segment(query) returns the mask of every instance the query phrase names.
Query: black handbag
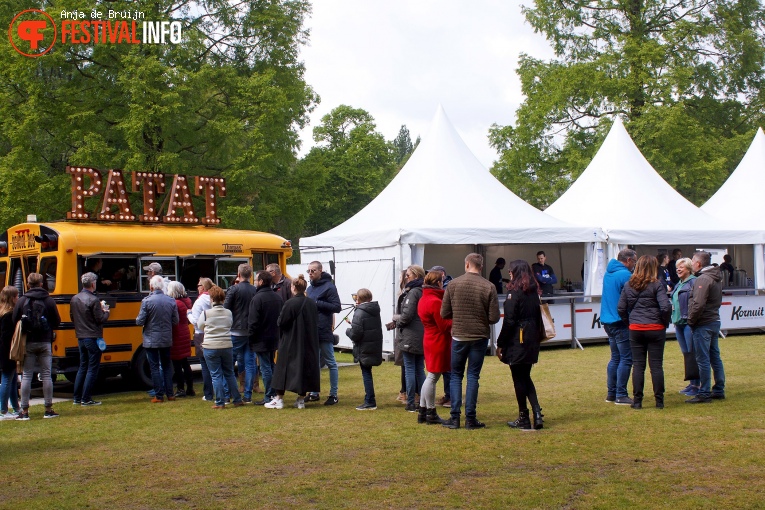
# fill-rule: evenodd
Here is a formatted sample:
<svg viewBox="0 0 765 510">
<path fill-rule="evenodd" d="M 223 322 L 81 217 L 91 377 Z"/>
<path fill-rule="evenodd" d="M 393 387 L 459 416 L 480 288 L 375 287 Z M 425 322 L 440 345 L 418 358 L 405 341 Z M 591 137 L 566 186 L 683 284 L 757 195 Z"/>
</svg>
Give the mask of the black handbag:
<svg viewBox="0 0 765 510">
<path fill-rule="evenodd" d="M 699 368 L 696 359 L 694 350 L 687 353 L 683 353 L 684 357 L 685 376 L 684 380 L 688 381 L 692 380 L 696 380 L 700 379 Z"/>
</svg>

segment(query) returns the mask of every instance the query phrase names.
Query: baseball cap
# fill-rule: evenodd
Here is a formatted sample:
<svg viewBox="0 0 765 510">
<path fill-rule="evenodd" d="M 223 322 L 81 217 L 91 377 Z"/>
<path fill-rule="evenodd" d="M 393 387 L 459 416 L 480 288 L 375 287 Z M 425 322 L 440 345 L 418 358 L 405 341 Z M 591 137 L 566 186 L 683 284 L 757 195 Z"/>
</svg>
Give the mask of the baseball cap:
<svg viewBox="0 0 765 510">
<path fill-rule="evenodd" d="M 148 265 L 143 267 L 143 270 L 147 271 L 151 271 L 157 274 L 162 274 L 162 268 L 160 264 L 155 262 L 153 262 Z"/>
<path fill-rule="evenodd" d="M 428 272 L 430 272 L 437 271 L 446 273 L 445 267 L 438 265 L 435 266 L 431 267 Z"/>
</svg>

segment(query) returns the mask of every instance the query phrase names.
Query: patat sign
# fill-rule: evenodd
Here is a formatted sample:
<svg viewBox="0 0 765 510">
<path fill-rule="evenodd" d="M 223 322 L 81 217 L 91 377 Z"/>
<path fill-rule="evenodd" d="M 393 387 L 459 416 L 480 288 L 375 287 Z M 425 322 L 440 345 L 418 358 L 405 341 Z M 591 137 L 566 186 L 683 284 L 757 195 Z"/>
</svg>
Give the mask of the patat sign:
<svg viewBox="0 0 765 510">
<path fill-rule="evenodd" d="M 220 223 L 217 213 L 217 198 L 226 196 L 225 178 L 194 176 L 193 194 L 197 196 L 204 196 L 205 204 L 205 216 L 197 218 L 191 198 L 192 190 L 185 175 L 174 174 L 168 192 L 166 188 L 166 177 L 163 173 L 132 172 L 132 192 L 143 192 L 143 214 L 135 215 L 131 207 L 124 175 L 121 170 L 109 170 L 105 182 L 100 171 L 94 168 L 66 166 L 66 171 L 71 177 L 72 208 L 67 214 L 67 219 L 76 220 L 97 220 L 115 222 L 130 222 L 215 225 Z M 85 210 L 85 198 L 100 197 L 100 206 L 93 215 Z M 164 200 L 159 195 L 165 195 Z"/>
</svg>

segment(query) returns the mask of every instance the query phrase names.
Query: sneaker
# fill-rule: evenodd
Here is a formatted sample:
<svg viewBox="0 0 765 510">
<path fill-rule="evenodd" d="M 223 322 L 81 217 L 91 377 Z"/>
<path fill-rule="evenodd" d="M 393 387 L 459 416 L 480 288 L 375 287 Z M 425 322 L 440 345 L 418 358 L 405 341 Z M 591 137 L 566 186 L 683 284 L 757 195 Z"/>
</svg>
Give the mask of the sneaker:
<svg viewBox="0 0 765 510">
<path fill-rule="evenodd" d="M 686 394 L 686 392 L 690 390 L 690 389 L 694 387 L 689 383 L 686 387 L 680 390 L 679 391 L 680 394 Z"/>
<path fill-rule="evenodd" d="M 685 399 L 685 403 L 694 404 L 707 403 L 711 403 L 712 401 L 711 397 L 702 397 L 698 395 L 690 399 L 686 400 Z"/>
<path fill-rule="evenodd" d="M 631 406 L 634 402 L 632 401 L 634 400 L 629 397 L 620 397 L 616 398 L 615 403 L 617 405 L 629 405 Z"/>
<path fill-rule="evenodd" d="M 102 403 L 99 401 L 90 400 L 88 401 L 83 401 L 81 404 L 81 406 L 87 407 L 92 406 L 100 406 Z"/>
<path fill-rule="evenodd" d="M 202 400 L 205 401 L 214 401 L 214 398 L 208 398 L 205 396 L 203 396 Z"/>
<path fill-rule="evenodd" d="M 405 408 L 405 411 L 414 413 L 417 412 L 418 412 L 418 407 L 414 405 L 411 405 L 407 404 Z"/>
<path fill-rule="evenodd" d="M 406 404 L 407 400 L 407 396 L 405 392 L 400 392 L 396 400 L 402 403 L 402 404 Z"/>
<path fill-rule="evenodd" d="M 325 406 L 329 406 L 337 404 L 339 401 L 337 397 L 337 396 L 330 395 L 324 403 Z"/>
<path fill-rule="evenodd" d="M 57 413 L 52 409 L 48 410 L 46 410 L 43 417 L 44 419 L 55 418 L 59 417 L 59 414 Z"/>
<path fill-rule="evenodd" d="M 19 421 L 29 421 L 30 419 L 28 412 L 21 412 L 15 419 Z"/>
<path fill-rule="evenodd" d="M 304 400 L 306 402 L 312 402 L 319 401 L 321 396 L 317 393 L 310 393 L 308 394 L 307 394 Z"/>
<path fill-rule="evenodd" d="M 376 410 L 377 408 L 375 404 L 364 403 L 356 407 L 356 410 L 361 411 L 367 411 Z"/>
<path fill-rule="evenodd" d="M 261 406 L 264 405 L 269 402 L 270 402 L 270 400 L 266 400 L 264 397 L 264 399 L 254 402 L 254 406 L 255 405 Z"/>
<path fill-rule="evenodd" d="M 252 399 L 250 398 L 243 398 L 242 401 L 246 404 L 250 404 L 252 403 Z"/>
<path fill-rule="evenodd" d="M 147 391 L 148 396 L 155 397 L 156 395 L 156 393 L 154 389 Z"/>
<path fill-rule="evenodd" d="M 186 394 L 185 390 L 177 390 L 173 397 L 180 398 L 186 397 L 187 394 Z"/>
<path fill-rule="evenodd" d="M 263 406 L 264 408 L 273 409 L 283 409 L 284 405 L 283 403 L 283 399 L 279 399 L 275 398 L 274 399 L 267 403 Z"/>
<path fill-rule="evenodd" d="M 73 400 L 73 404 L 74 406 L 78 406 L 82 404 L 82 401 L 80 400 Z"/>
<path fill-rule="evenodd" d="M 616 400 L 616 396 L 614 395 L 607 395 L 605 402 L 610 403 L 614 403 Z"/>
<path fill-rule="evenodd" d="M 2 420 L 13 420 L 17 419 L 20 413 L 15 413 L 11 411 L 9 411 L 2 415 Z"/>
<path fill-rule="evenodd" d="M 162 397 L 154 397 L 151 399 L 151 403 L 164 403 L 164 398 Z"/>
<path fill-rule="evenodd" d="M 711 399 L 719 400 L 723 400 L 726 398 L 724 394 L 712 394 L 711 397 Z"/>
<path fill-rule="evenodd" d="M 687 391 L 683 392 L 683 394 L 689 397 L 695 397 L 699 392 L 699 388 L 694 386 L 691 386 Z"/>
<path fill-rule="evenodd" d="M 465 429 L 470 430 L 480 429 L 486 427 L 485 423 L 479 421 L 475 418 L 466 418 L 465 427 Z"/>
<path fill-rule="evenodd" d="M 298 397 L 293 405 L 293 407 L 297 408 L 298 409 L 305 409 L 305 399 L 303 398 Z"/>
</svg>

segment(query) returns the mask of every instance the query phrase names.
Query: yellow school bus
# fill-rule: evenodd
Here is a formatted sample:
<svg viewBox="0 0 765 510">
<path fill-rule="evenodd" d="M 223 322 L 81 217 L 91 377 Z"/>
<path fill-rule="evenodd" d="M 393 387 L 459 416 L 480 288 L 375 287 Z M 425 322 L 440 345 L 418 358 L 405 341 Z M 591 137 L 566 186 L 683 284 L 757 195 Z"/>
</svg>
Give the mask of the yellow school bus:
<svg viewBox="0 0 765 510">
<path fill-rule="evenodd" d="M 26 276 L 33 272 L 42 273 L 45 286 L 57 304 L 62 322 L 52 346 L 55 371 L 73 380 L 78 368 L 79 358 L 78 344 L 69 312 L 69 304 L 72 297 L 81 290 L 81 275 L 90 270 L 98 275 L 97 295 L 111 306 L 110 317 L 103 330 L 107 347 L 102 357 L 101 374 L 108 375 L 119 373 L 146 386 L 151 386 L 150 372 L 142 344 L 141 328 L 135 324 L 141 301 L 149 292 L 146 272 L 143 268 L 154 261 L 162 266 L 164 278 L 182 282 L 192 300 L 196 298 L 196 285 L 200 277 L 208 277 L 225 290 L 234 282 L 239 264 L 248 263 L 257 271 L 272 263 L 278 263 L 284 272 L 292 250 L 289 242 L 275 234 L 201 226 L 64 222 L 22 223 L 0 234 L 0 283 L 17 287 L 22 295 L 26 291 Z"/>
</svg>

